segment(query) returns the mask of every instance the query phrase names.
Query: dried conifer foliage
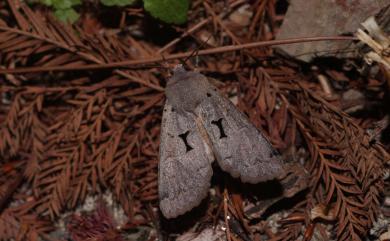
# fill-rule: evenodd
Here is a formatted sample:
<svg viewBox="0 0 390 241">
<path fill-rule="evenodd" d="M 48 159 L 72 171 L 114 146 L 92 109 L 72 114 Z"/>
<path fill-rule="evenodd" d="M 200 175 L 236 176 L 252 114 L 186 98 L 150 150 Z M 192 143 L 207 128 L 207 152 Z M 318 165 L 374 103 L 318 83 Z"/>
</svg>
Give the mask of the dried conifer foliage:
<svg viewBox="0 0 390 241">
<path fill-rule="evenodd" d="M 166 71 L 134 66 L 130 68 L 98 68 L 104 64 L 128 60 L 149 59 L 163 53 L 180 51 L 207 41 L 203 47 L 213 47 L 272 39 L 284 15 L 277 15 L 274 1 L 253 1 L 245 8 L 246 1 L 195 1 L 189 15 L 189 25 L 175 28 L 179 32 L 191 31 L 182 38 L 173 37 L 169 43 L 162 47 L 141 36 L 124 31 L 118 34 L 107 30 L 94 33 L 85 30 L 88 26 L 77 25 L 73 27 L 57 22 L 46 9 L 32 8 L 22 2 L 10 0 L 0 2 L 0 69 L 34 67 L 19 73 L 0 75 L 0 240 L 24 240 L 53 239 L 51 231 L 59 231 L 52 221 L 58 221 L 65 212 L 73 212 L 90 195 L 98 195 L 109 189 L 128 216 L 126 227 L 153 226 L 155 234 L 150 236 L 149 241 L 166 233 L 159 225 L 157 182 L 158 150 Z M 341 97 L 328 98 L 317 81 L 301 73 L 297 63 L 277 58 L 270 47 L 204 57 L 198 66 L 205 74 L 217 78 L 216 84 L 227 96 L 237 98 L 238 106 L 284 155 L 288 163 L 301 164 L 301 172 L 310 176 L 310 182 L 284 196 L 289 198 L 299 192 L 298 200 L 287 210 L 288 216 L 279 220 L 278 234 L 271 231 L 271 222 L 260 218 L 265 209 L 253 216 L 247 211 L 257 203 L 229 184 L 214 186 L 215 194 L 198 222 L 204 227 L 212 223 L 224 223 L 227 237 L 231 240 L 253 240 L 262 238 L 273 240 L 295 240 L 303 236 L 308 241 L 314 233 L 339 240 L 363 240 L 379 213 L 383 183 L 382 177 L 385 163 L 389 158 L 386 150 L 361 127 L 374 119 L 352 118 L 341 110 L 342 102 Z M 119 238 L 121 230 L 113 230 L 115 222 L 103 207 L 98 207 L 93 216 L 74 216 L 68 227 L 75 238 L 95 237 L 93 229 L 83 233 L 83 228 L 101 218 L 107 220 L 96 225 L 100 238 L 112 231 Z M 368 85 L 362 80 L 348 79 L 350 86 L 377 89 L 384 86 L 383 82 L 370 80 Z M 127 13 L 140 27 L 146 17 L 139 9 L 127 8 Z M 75 71 L 43 71 L 57 66 L 73 67 Z M 237 9 L 255 9 L 252 16 L 237 15 Z M 259 64 L 253 61 L 275 56 Z M 329 234 L 326 230 L 328 224 L 335 230 Z M 379 91 L 376 95 L 379 102 L 384 94 Z M 332 76 L 343 74 L 334 70 Z M 95 69 L 82 70 L 86 65 Z"/>
<path fill-rule="evenodd" d="M 306 204 L 306 211 L 300 207 L 281 223 L 286 229 L 276 240 L 288 240 L 297 239 L 300 233 L 302 222 L 306 224 L 308 233 L 311 222 L 326 221 L 337 221 L 337 231 L 336 236 L 338 240 L 358 240 L 367 235 L 367 231 L 376 219 L 379 210 L 381 195 L 383 191 L 383 174 L 384 166 L 389 157 L 381 145 L 372 140 L 372 136 L 367 132 L 357 125 L 356 121 L 338 109 L 321 97 L 321 91 L 316 87 L 315 91 L 311 90 L 313 85 L 300 77 L 286 71 L 282 72 L 260 68 L 253 72 L 246 84 L 248 92 L 248 102 L 244 101 L 246 107 L 256 106 L 259 113 L 252 112 L 254 123 L 259 119 L 265 121 L 259 125 L 269 130 L 269 136 L 275 145 L 286 146 L 290 143 L 298 144 L 303 141 L 310 154 L 310 159 L 306 162 L 305 167 L 311 175 L 311 179 Z M 313 212 L 322 206 L 322 215 L 314 217 Z M 297 82 L 286 82 L 285 79 L 297 79 Z M 285 75 L 281 80 L 281 73 Z"/>
<path fill-rule="evenodd" d="M 46 74 L 31 73 L 20 75 L 7 75 L 1 77 L 2 88 L 1 121 L 0 132 L 2 137 L 0 145 L 1 163 L 4 172 L 11 168 L 18 172 L 17 177 L 25 177 L 32 191 L 29 196 L 21 199 L 24 204 L 16 209 L 7 208 L 1 213 L 0 220 L 11 223 L 12 229 L 1 229 L 0 239 L 15 235 L 36 235 L 41 231 L 40 224 L 29 221 L 38 215 L 44 220 L 55 218 L 67 208 L 73 208 L 85 198 L 88 193 L 100 192 L 103 188 L 111 189 L 130 216 L 142 212 L 142 202 L 157 201 L 157 157 L 160 113 L 154 111 L 162 106 L 163 99 L 162 88 L 155 77 L 144 71 L 128 71 L 116 70 L 107 72 Z M 74 66 L 92 63 L 102 63 L 131 58 L 134 54 L 127 45 L 130 40 L 107 36 L 93 37 L 61 24 L 53 19 L 47 19 L 39 12 L 34 12 L 24 4 L 17 5 L 10 1 L 8 7 L 9 14 L 0 26 L 1 50 L 1 65 L 6 67 L 15 66 L 46 66 L 61 65 Z M 6 203 L 19 184 L 15 185 L 8 176 L 1 175 L 1 200 Z M 148 55 L 146 48 L 137 45 L 142 51 L 137 53 L 136 57 Z M 20 233 L 18 229 L 26 226 L 31 230 Z M 7 25 L 7 21 L 16 24 L 16 26 Z"/>
<path fill-rule="evenodd" d="M 305 116 L 305 119 L 298 118 L 297 122 L 306 141 L 312 158 L 308 163 L 308 169 L 312 176 L 313 182 L 312 186 L 313 198 L 311 205 L 324 204 L 337 219 L 337 236 L 339 240 L 357 240 L 366 235 L 368 229 L 372 224 L 378 213 L 380 194 L 383 189 L 382 169 L 386 159 L 383 155 L 382 148 L 379 144 L 370 142 L 371 137 L 350 118 L 316 95 L 303 87 L 297 98 L 297 109 L 291 109 L 294 116 Z"/>
</svg>

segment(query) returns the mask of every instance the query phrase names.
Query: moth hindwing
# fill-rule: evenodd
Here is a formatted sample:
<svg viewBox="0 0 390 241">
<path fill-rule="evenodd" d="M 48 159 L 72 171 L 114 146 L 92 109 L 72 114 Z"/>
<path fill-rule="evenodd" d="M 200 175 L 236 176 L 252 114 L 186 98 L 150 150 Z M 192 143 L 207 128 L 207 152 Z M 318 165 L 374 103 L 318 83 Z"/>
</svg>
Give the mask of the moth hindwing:
<svg viewBox="0 0 390 241">
<path fill-rule="evenodd" d="M 205 76 L 196 72 L 187 72 L 181 67 L 177 67 L 172 77 L 168 82 L 166 89 L 166 102 L 163 115 L 161 135 L 159 171 L 159 189 L 160 207 L 164 217 L 173 218 L 183 214 L 198 205 L 206 197 L 210 184 L 212 173 L 212 162 L 215 157 L 221 169 L 244 182 L 251 183 L 256 183 L 274 179 L 284 173 L 280 156 L 257 128 L 226 98 L 220 94 L 214 86 L 210 84 Z"/>
</svg>

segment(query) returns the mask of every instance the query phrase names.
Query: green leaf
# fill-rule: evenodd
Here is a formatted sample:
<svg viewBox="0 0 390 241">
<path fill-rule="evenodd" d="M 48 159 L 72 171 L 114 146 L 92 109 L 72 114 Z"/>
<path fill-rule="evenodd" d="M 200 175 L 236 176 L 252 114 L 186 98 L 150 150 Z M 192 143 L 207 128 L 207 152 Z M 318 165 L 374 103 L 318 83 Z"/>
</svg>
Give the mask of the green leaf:
<svg viewBox="0 0 390 241">
<path fill-rule="evenodd" d="M 111 7 L 109 6 L 113 6 L 117 3 L 116 2 L 115 0 L 100 0 L 100 1 L 103 5 L 107 6 Z"/>
<path fill-rule="evenodd" d="M 135 0 L 100 0 L 101 3 L 106 6 L 125 6 L 134 4 L 137 1 Z"/>
<path fill-rule="evenodd" d="M 53 1 L 51 0 L 40 0 L 41 3 L 47 6 L 52 6 L 53 5 Z"/>
<path fill-rule="evenodd" d="M 145 10 L 149 12 L 152 16 L 161 20 L 167 23 L 182 24 L 187 21 L 187 12 L 189 8 L 189 0 L 144 0 L 144 6 Z"/>
<path fill-rule="evenodd" d="M 137 1 L 135 0 L 118 0 L 118 6 L 122 6 L 131 5 L 135 3 Z"/>
<path fill-rule="evenodd" d="M 56 9 L 68 9 L 72 7 L 72 4 L 70 0 L 52 0 L 53 6 Z"/>
<path fill-rule="evenodd" d="M 72 6 L 80 5 L 82 3 L 81 0 L 71 0 Z"/>
<path fill-rule="evenodd" d="M 58 9 L 62 9 L 64 10 L 69 9 L 74 6 L 77 5 L 81 4 L 81 0 L 51 0 L 53 6 L 56 10 Z"/>
<path fill-rule="evenodd" d="M 79 17 L 79 15 L 73 8 L 70 8 L 66 9 L 57 9 L 54 13 L 55 16 L 59 19 L 64 22 L 74 23 Z"/>
</svg>

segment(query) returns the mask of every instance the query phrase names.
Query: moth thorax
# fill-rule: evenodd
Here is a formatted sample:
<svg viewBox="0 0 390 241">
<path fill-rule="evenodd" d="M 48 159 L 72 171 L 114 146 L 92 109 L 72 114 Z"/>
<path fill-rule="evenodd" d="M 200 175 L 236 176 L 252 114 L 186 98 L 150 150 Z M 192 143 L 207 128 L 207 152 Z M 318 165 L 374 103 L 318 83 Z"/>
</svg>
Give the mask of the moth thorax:
<svg viewBox="0 0 390 241">
<path fill-rule="evenodd" d="M 179 76 L 183 78 L 175 79 L 174 80 L 175 76 L 171 79 L 166 88 L 166 96 L 173 108 L 179 111 L 193 112 L 198 105 L 206 98 L 207 94 L 207 79 L 203 76 L 198 73 L 192 72 L 187 72 L 185 76 Z"/>
</svg>

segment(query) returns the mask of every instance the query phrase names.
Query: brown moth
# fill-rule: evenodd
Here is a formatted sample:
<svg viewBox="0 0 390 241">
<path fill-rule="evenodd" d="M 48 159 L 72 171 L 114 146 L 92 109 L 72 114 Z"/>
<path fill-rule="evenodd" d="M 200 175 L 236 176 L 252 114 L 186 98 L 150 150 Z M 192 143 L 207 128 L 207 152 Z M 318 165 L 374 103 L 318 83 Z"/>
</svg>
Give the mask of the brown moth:
<svg viewBox="0 0 390 241">
<path fill-rule="evenodd" d="M 174 69 L 174 74 L 169 80 L 165 91 L 167 99 L 165 105 L 162 118 L 159 171 L 159 188 L 160 208 L 165 218 L 174 218 L 185 213 L 198 205 L 207 195 L 210 185 L 211 178 L 213 173 L 211 165 L 215 158 L 222 170 L 227 172 L 236 178 L 240 178 L 242 182 L 257 183 L 273 179 L 284 174 L 280 155 L 276 152 L 268 141 L 247 118 L 244 114 L 239 111 L 229 100 L 220 94 L 214 86 L 210 84 L 206 76 L 196 72 L 188 72 L 180 65 Z"/>
</svg>

